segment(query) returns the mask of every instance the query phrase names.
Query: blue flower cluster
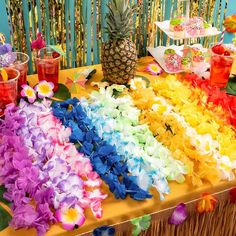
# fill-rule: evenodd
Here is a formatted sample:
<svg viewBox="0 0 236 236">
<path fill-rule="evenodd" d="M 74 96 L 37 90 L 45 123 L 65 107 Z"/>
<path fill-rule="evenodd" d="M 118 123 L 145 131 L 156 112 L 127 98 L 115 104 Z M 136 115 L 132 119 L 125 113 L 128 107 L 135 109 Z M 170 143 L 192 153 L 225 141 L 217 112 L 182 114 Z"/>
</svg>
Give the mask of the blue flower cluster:
<svg viewBox="0 0 236 236">
<path fill-rule="evenodd" d="M 101 139 L 98 135 L 94 126 L 91 121 L 87 116 L 80 104 L 79 100 L 75 98 L 69 99 L 61 103 L 53 103 L 53 112 L 55 116 L 61 120 L 64 126 L 71 128 L 72 132 L 70 139 L 71 142 L 78 145 L 78 150 L 88 156 L 90 159 L 94 169 L 100 176 L 108 185 L 111 192 L 113 192 L 116 198 L 119 199 L 119 198 L 124 199 L 128 195 L 132 198 L 136 200 L 142 200 L 152 197 L 148 192 L 142 189 L 138 186 L 136 181 L 136 177 L 130 175 L 129 170 L 128 172 L 127 162 L 122 159 L 117 153 L 115 147 L 109 144 L 105 141 Z"/>
<path fill-rule="evenodd" d="M 149 190 L 151 186 L 156 188 L 160 195 L 160 199 L 163 200 L 164 198 L 164 194 L 168 194 L 170 190 L 169 189 L 168 182 L 165 176 L 161 170 L 146 159 L 142 158 L 148 155 L 147 154 L 139 143 L 135 142 L 134 129 L 132 124 L 128 122 L 128 118 L 123 115 L 123 117 L 119 117 L 118 114 L 122 112 L 122 104 L 115 106 L 115 102 L 112 103 L 113 109 L 110 109 L 109 105 L 104 106 L 97 97 L 96 101 L 93 101 L 85 99 L 80 100 L 81 105 L 87 115 L 91 120 L 100 138 L 107 141 L 110 145 L 114 145 L 118 154 L 126 161 L 127 160 L 128 171 L 134 176 L 136 176 L 137 185 L 144 190 Z M 115 113 L 118 117 L 112 117 Z"/>
<path fill-rule="evenodd" d="M 96 228 L 93 232 L 92 236 L 114 236 L 115 234 L 115 228 L 110 226 L 103 226 Z"/>
</svg>

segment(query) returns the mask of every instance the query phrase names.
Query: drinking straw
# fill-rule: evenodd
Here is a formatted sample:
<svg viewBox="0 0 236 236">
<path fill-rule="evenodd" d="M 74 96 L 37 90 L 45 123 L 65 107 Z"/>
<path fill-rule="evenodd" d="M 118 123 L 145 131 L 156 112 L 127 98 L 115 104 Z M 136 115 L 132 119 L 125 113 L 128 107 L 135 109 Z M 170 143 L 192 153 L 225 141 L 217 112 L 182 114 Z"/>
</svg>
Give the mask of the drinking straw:
<svg viewBox="0 0 236 236">
<path fill-rule="evenodd" d="M 5 37 L 1 32 L 0 34 L 0 40 L 2 44 L 5 44 Z"/>
<path fill-rule="evenodd" d="M 224 28 L 221 35 L 220 40 L 218 44 L 221 45 L 223 44 L 225 32 L 226 31 L 225 28 Z"/>
</svg>

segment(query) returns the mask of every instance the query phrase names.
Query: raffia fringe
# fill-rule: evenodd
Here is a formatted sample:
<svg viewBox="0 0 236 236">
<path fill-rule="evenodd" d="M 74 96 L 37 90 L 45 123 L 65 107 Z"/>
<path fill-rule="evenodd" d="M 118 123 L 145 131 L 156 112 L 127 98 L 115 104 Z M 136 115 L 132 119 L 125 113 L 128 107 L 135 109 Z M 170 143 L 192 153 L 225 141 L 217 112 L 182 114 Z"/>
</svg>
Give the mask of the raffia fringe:
<svg viewBox="0 0 236 236">
<path fill-rule="evenodd" d="M 187 204 L 189 214 L 187 219 L 182 225 L 176 226 L 168 224 L 168 218 L 172 213 L 174 208 L 163 211 L 158 213 L 152 214 L 152 220 L 150 228 L 146 231 L 139 234 L 142 236 L 236 236 L 236 204 L 230 203 L 228 191 L 220 194 L 214 195 L 218 200 L 217 204 L 213 212 L 209 213 L 201 214 L 197 213 L 196 208 L 196 201 Z M 116 236 L 131 236 L 132 234 L 133 225 L 129 222 L 125 222 L 114 226 L 116 230 Z M 82 236 L 91 236 L 91 233 L 87 233 Z"/>
</svg>

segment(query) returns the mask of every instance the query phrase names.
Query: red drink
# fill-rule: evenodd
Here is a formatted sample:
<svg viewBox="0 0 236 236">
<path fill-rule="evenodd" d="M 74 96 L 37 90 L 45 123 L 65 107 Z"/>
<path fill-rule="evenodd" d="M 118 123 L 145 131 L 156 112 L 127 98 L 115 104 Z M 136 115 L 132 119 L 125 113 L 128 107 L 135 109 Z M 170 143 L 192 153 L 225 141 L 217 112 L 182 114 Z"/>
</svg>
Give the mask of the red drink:
<svg viewBox="0 0 236 236">
<path fill-rule="evenodd" d="M 225 52 L 218 50 L 219 46 L 216 51 L 222 54 L 214 53 L 212 50 L 211 60 L 210 77 L 210 81 L 211 85 L 215 85 L 221 88 L 223 88 L 227 85 L 231 71 L 234 60 L 234 56 L 230 55 L 230 52 L 226 51 Z"/>
<path fill-rule="evenodd" d="M 7 104 L 14 103 L 16 103 L 17 95 L 17 82 L 19 75 L 19 71 L 16 70 L 11 68 L 5 68 L 6 71 L 8 75 L 8 80 L 6 81 L 4 81 L 0 73 L 0 115 L 1 117 L 4 113 L 4 110 Z"/>
<path fill-rule="evenodd" d="M 20 91 L 23 89 L 21 87 L 22 85 L 27 83 L 27 79 L 28 67 L 29 56 L 26 54 L 19 52 L 13 52 L 16 54 L 16 58 L 17 58 L 13 65 L 9 66 L 19 71 L 20 73 L 20 75 L 18 79 L 18 92 L 20 95 Z"/>
<path fill-rule="evenodd" d="M 54 83 L 54 92 L 57 91 L 58 87 L 59 74 L 60 62 L 60 54 L 59 54 L 50 48 L 44 48 L 40 50 L 39 53 L 38 57 L 36 57 L 37 72 L 38 74 L 39 81 L 46 80 L 46 81 Z"/>
</svg>

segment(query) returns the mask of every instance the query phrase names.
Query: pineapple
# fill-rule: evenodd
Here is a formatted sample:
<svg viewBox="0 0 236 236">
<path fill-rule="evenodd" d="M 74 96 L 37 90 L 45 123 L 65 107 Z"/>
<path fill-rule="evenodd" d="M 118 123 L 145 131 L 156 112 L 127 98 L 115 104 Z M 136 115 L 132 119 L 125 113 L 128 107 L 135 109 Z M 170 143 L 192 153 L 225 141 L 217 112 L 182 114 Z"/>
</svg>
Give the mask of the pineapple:
<svg viewBox="0 0 236 236">
<path fill-rule="evenodd" d="M 132 20 L 134 11 L 136 7 L 134 6 L 131 8 L 129 4 L 129 0 L 113 0 L 108 6 L 109 11 L 106 16 L 107 22 L 107 26 L 106 31 L 109 37 L 109 41 L 102 44 L 102 67 L 104 79 L 112 83 L 121 84 L 126 84 L 129 80 L 134 78 L 136 68 L 137 58 L 137 53 L 135 44 L 129 39 L 131 35 L 133 27 Z"/>
</svg>

